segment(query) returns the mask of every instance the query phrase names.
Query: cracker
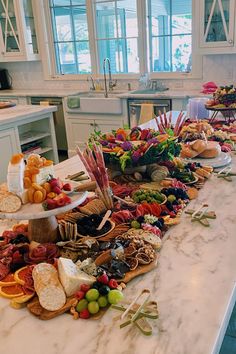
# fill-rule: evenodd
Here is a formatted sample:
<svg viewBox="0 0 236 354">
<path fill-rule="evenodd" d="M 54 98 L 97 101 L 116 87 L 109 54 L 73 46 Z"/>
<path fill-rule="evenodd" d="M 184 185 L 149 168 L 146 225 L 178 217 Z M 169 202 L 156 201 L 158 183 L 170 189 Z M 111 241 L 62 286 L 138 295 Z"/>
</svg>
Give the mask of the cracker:
<svg viewBox="0 0 236 354">
<path fill-rule="evenodd" d="M 22 203 L 20 198 L 16 195 L 9 193 L 7 195 L 3 196 L 0 200 L 0 210 L 1 212 L 12 213 L 17 212 L 21 207 Z"/>
</svg>

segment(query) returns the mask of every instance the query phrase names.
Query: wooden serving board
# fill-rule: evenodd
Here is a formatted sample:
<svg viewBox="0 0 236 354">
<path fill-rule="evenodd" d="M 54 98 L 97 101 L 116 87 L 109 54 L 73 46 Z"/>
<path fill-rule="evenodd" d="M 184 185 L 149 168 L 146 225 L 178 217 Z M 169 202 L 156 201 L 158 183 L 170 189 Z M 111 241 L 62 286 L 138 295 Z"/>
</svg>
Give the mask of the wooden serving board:
<svg viewBox="0 0 236 354">
<path fill-rule="evenodd" d="M 158 255 L 156 255 L 156 257 L 154 260 L 154 261 L 147 265 L 139 265 L 136 269 L 126 273 L 125 277 L 119 281 L 122 282 L 127 283 L 133 279 L 138 276 L 146 273 L 156 268 L 158 259 Z"/>
</svg>

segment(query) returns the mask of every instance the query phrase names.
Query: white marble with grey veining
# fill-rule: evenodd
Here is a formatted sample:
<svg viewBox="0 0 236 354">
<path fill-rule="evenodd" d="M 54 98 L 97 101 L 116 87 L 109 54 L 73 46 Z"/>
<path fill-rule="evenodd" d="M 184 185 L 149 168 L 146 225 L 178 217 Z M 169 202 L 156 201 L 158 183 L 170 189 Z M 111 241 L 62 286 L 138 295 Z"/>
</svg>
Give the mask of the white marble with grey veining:
<svg viewBox="0 0 236 354">
<path fill-rule="evenodd" d="M 130 282 L 124 293 L 127 299 L 132 299 L 142 288 L 150 288 L 152 292 L 152 298 L 158 301 L 160 316 L 154 324 L 152 337 L 145 337 L 135 328 L 127 327 L 119 330 L 118 323 L 113 319 L 118 313 L 110 309 L 101 320 L 74 320 L 68 315 L 63 315 L 52 320 L 43 322 L 32 316 L 25 310 L 14 310 L 8 306 L 8 300 L 0 299 L 0 354 L 10 353 L 31 354 L 126 354 L 206 354 L 217 353 L 219 348 L 235 297 L 234 289 L 236 280 L 236 178 L 230 183 L 212 176 L 199 193 L 199 198 L 191 203 L 191 207 L 197 207 L 202 203 L 208 203 L 211 209 L 216 211 L 217 219 L 211 221 L 211 226 L 207 228 L 195 223 L 191 223 L 190 217 L 183 213 L 180 225 L 171 228 L 165 238 L 165 242 L 160 255 L 158 267 L 149 273 Z M 78 157 L 74 158 L 58 166 L 58 174 L 62 177 L 78 170 L 79 162 Z M 234 165 L 236 171 L 236 160 L 234 156 Z"/>
</svg>

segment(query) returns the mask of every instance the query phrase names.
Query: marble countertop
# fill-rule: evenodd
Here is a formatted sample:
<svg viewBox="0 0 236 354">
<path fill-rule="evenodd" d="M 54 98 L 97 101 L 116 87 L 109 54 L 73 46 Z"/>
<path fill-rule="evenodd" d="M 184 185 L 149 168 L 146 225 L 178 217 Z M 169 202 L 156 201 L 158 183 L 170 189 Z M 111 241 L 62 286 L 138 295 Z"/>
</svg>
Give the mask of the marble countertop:
<svg viewBox="0 0 236 354">
<path fill-rule="evenodd" d="M 21 120 L 26 118 L 35 117 L 48 113 L 53 112 L 57 110 L 57 106 L 47 106 L 21 105 L 16 105 L 16 106 L 8 108 L 1 109 L 0 112 L 0 124 L 4 124 L 13 122 Z"/>
<path fill-rule="evenodd" d="M 74 89 L 61 89 L 59 90 L 55 89 L 50 90 L 46 89 L 47 90 L 41 89 L 13 89 L 11 90 L 0 90 L 0 97 L 8 97 L 12 96 L 17 97 L 17 96 L 26 97 L 64 97 L 81 93 L 86 90 Z M 206 97 L 210 95 L 205 95 L 201 93 L 200 94 L 200 90 L 188 90 L 183 88 L 178 90 L 172 90 L 172 89 L 162 92 L 158 92 L 154 94 L 138 94 L 133 91 L 129 91 L 122 93 L 118 93 L 116 97 L 123 98 L 164 98 L 174 98 L 197 97 Z"/>
<path fill-rule="evenodd" d="M 0 298 L 0 337 L 4 338 L 1 342 L 0 353 L 39 354 L 141 354 L 145 353 L 150 354 L 214 354 L 218 353 L 230 313 L 235 300 L 236 266 L 235 250 L 236 246 L 236 220 L 235 216 L 236 202 L 235 193 L 236 179 L 230 183 L 212 176 L 200 192 L 197 200 L 191 202 L 191 207 L 197 207 L 203 203 L 207 203 L 217 213 L 217 219 L 210 222 L 212 226 L 208 228 L 196 223 L 192 223 L 190 217 L 185 214 L 181 216 L 181 224 L 171 228 L 165 236 L 165 241 L 161 251 L 158 266 L 155 270 L 137 278 L 130 282 L 124 292 L 126 299 L 133 299 L 141 289 L 148 288 L 152 290 L 152 298 L 158 301 L 160 315 L 153 328 L 153 336 L 145 337 L 135 328 L 127 327 L 120 330 L 115 318 L 118 313 L 114 310 L 109 310 L 101 320 L 74 320 L 68 315 L 63 315 L 52 320 L 43 322 L 29 314 L 27 310 L 14 310 L 8 304 L 8 300 Z M 76 156 L 56 166 L 56 173 L 63 178 L 69 173 L 73 173 L 82 168 L 80 159 Z M 233 164 L 236 169 L 236 157 L 233 157 Z"/>
</svg>

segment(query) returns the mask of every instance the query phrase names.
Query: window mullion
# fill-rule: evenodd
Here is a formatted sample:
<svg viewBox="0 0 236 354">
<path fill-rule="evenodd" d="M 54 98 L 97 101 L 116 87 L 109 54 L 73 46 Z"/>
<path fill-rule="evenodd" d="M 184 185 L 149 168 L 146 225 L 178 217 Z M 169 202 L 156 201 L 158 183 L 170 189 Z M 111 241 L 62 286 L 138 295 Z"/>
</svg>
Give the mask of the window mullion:
<svg viewBox="0 0 236 354">
<path fill-rule="evenodd" d="M 92 74 L 96 74 L 95 75 L 99 74 L 98 53 L 98 48 L 96 38 L 96 27 L 95 29 L 96 23 L 96 14 L 93 7 L 93 0 L 86 0 L 87 18 L 88 27 L 89 41 L 90 54 L 91 58 L 91 62 Z"/>
<path fill-rule="evenodd" d="M 143 73 L 148 72 L 148 68 L 147 59 L 148 61 L 147 54 L 147 45 L 146 24 L 146 5 L 144 0 L 136 0 L 137 8 L 138 31 L 138 47 L 139 63 L 140 73 Z"/>
<path fill-rule="evenodd" d="M 73 40 L 72 41 L 72 45 L 74 49 L 75 61 L 76 66 L 77 74 L 79 74 L 79 68 L 77 51 L 76 42 L 75 25 L 74 23 L 73 10 L 71 6 L 70 7 L 70 17 L 72 32 L 72 36 Z"/>
</svg>

